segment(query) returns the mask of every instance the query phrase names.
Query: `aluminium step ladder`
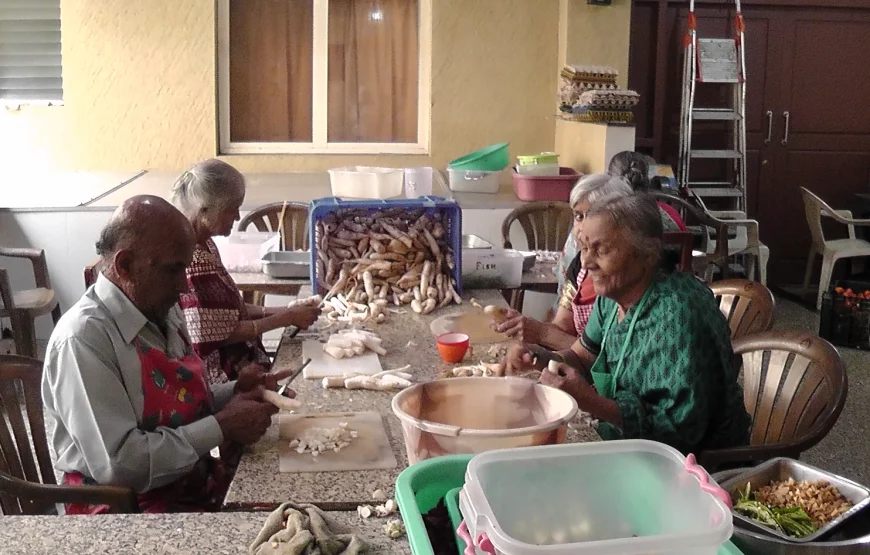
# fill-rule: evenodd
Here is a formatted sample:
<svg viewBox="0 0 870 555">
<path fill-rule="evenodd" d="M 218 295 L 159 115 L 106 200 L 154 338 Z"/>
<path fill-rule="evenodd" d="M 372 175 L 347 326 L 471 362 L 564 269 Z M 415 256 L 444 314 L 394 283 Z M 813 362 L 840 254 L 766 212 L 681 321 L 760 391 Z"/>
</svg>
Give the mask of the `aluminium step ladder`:
<svg viewBox="0 0 870 555">
<path fill-rule="evenodd" d="M 729 39 L 698 38 L 697 33 L 697 19 L 695 13 L 695 0 L 690 0 L 687 29 L 684 45 L 684 62 L 680 128 L 680 142 L 678 180 L 680 187 L 685 188 L 703 204 L 715 199 L 715 203 L 729 205 L 721 208 L 746 212 L 746 110 L 744 21 L 741 10 L 740 0 L 735 0 L 736 11 L 734 37 Z M 698 149 L 693 146 L 694 121 L 716 122 L 728 127 L 727 148 L 711 149 Z M 730 106 L 725 108 L 695 107 L 696 87 L 706 84 L 724 85 L 731 89 Z M 726 178 L 714 181 L 702 181 L 694 179 L 692 173 L 692 160 L 721 160 L 730 167 L 725 169 Z"/>
</svg>

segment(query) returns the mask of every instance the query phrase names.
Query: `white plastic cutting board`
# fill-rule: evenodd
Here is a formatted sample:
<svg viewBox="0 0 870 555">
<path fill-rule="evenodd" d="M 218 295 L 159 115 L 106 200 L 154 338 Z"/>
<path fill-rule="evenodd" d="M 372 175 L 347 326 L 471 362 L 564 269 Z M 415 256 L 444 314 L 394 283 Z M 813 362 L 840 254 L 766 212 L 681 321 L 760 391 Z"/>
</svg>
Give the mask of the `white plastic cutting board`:
<svg viewBox="0 0 870 555">
<path fill-rule="evenodd" d="M 304 340 L 302 347 L 303 360 L 310 358 L 312 362 L 302 371 L 305 379 L 321 379 L 325 377 L 341 376 L 350 373 L 356 373 L 370 375 L 380 372 L 382 369 L 378 355 L 368 350 L 362 355 L 337 360 L 323 351 L 323 344 L 315 340 Z"/>
</svg>

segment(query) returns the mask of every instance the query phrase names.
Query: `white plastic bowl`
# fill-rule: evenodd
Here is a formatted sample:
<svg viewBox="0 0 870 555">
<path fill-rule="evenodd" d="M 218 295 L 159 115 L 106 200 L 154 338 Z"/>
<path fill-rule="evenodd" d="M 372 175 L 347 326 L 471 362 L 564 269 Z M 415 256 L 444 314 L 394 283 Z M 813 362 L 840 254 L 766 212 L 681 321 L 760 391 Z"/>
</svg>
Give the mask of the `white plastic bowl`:
<svg viewBox="0 0 870 555">
<path fill-rule="evenodd" d="M 397 394 L 392 400 L 392 409 L 402 423 L 404 440 L 410 464 L 434 457 L 451 454 L 475 454 L 497 449 L 564 443 L 567 432 L 567 426 L 579 410 L 576 402 L 569 394 L 524 378 L 510 377 L 469 377 L 444 379 L 415 385 Z"/>
</svg>

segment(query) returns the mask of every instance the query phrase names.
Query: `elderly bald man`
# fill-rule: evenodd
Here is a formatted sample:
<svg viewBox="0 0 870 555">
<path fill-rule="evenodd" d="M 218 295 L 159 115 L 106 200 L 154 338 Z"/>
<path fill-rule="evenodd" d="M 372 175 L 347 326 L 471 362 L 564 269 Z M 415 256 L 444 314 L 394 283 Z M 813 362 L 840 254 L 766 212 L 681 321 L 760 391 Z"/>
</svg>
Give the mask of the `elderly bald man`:
<svg viewBox="0 0 870 555">
<path fill-rule="evenodd" d="M 188 220 L 163 198 L 137 195 L 120 206 L 102 232 L 96 247 L 101 259 L 102 273 L 79 301 L 60 320 L 51 337 L 46 354 L 42 386 L 47 418 L 55 424 L 53 442 L 57 455 L 56 466 L 67 484 L 97 484 L 127 486 L 137 491 L 142 512 L 163 512 L 217 509 L 227 486 L 226 472 L 221 462 L 208 455 L 225 440 L 250 445 L 264 434 L 276 409 L 262 400 L 262 387 L 276 388 L 276 375 L 245 374 L 236 381 L 209 387 L 205 379 L 203 363 L 193 351 L 177 301 L 179 294 L 187 289 L 185 273 L 195 247 L 195 235 Z M 67 513 L 105 513 L 106 506 L 69 505 Z"/>
</svg>

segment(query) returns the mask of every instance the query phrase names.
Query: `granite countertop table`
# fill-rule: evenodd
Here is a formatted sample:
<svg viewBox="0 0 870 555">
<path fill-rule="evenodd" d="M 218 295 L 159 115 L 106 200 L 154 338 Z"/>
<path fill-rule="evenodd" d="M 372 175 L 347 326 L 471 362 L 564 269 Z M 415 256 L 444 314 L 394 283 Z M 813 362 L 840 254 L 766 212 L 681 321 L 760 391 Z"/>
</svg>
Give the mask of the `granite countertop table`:
<svg viewBox="0 0 870 555">
<path fill-rule="evenodd" d="M 253 508 L 270 508 L 284 501 L 309 502 L 329 510 L 351 510 L 364 503 L 370 503 L 372 492 L 379 488 L 391 496 L 397 476 L 408 464 L 400 423 L 392 412 L 391 403 L 394 393 L 363 390 L 323 389 L 320 381 L 299 378 L 292 384 L 298 398 L 306 403 L 308 412 L 375 411 L 384 417 L 386 431 L 398 463 L 397 468 L 385 470 L 309 473 L 279 473 L 278 468 L 278 435 L 277 416 L 264 438 L 254 445 L 243 455 L 224 502 L 225 507 L 234 509 Z M 450 366 L 440 359 L 429 325 L 435 318 L 468 309 L 467 302 L 460 306 L 452 305 L 427 316 L 416 315 L 406 306 L 404 314 L 390 314 L 387 322 L 374 328 L 383 340 L 388 355 L 381 357 L 381 365 L 385 370 L 410 364 L 417 381 L 427 381 L 435 378 L 440 371 Z M 298 367 L 301 362 L 301 340 L 284 341 L 279 349 L 274 364 L 275 369 Z M 475 291 L 475 297 L 483 304 L 506 304 L 498 291 Z"/>
<path fill-rule="evenodd" d="M 141 555 L 215 555 L 246 554 L 250 544 L 256 537 L 268 516 L 268 512 L 227 512 L 217 513 L 58 516 L 0 516 L 0 553 L 7 555 L 55 555 L 61 553 L 73 553 L 77 555 L 108 554 Z M 363 521 L 354 512 L 328 512 L 327 517 L 334 532 L 352 532 L 368 543 L 372 554 L 387 555 L 411 555 L 411 550 L 406 536 L 395 540 L 386 537 L 383 529 L 386 519 L 371 518 Z"/>
<path fill-rule="evenodd" d="M 392 497 L 397 476 L 408 464 L 400 422 L 392 413 L 391 403 L 394 393 L 363 390 L 323 389 L 320 380 L 308 380 L 300 378 L 293 383 L 298 398 L 307 403 L 308 412 L 375 411 L 383 416 L 388 437 L 398 463 L 396 469 L 384 470 L 309 473 L 282 473 L 278 471 L 278 437 L 277 416 L 264 438 L 254 445 L 243 455 L 224 502 L 225 509 L 268 509 L 286 501 L 315 504 L 326 510 L 354 510 L 358 505 L 370 503 L 373 491 L 380 489 Z M 409 365 L 418 382 L 432 380 L 442 371 L 451 367 L 440 359 L 429 325 L 435 318 L 468 309 L 467 302 L 460 306 L 453 305 L 428 316 L 416 315 L 408 309 L 405 314 L 391 314 L 388 321 L 374 328 L 382 338 L 388 354 L 380 359 L 384 370 Z M 301 362 L 301 342 L 298 337 L 293 340 L 284 339 L 275 359 L 275 369 L 298 367 Z M 581 417 L 569 430 L 568 442 L 599 440 L 597 434 Z M 474 291 L 474 297 L 481 303 L 506 305 L 499 291 Z"/>
</svg>

